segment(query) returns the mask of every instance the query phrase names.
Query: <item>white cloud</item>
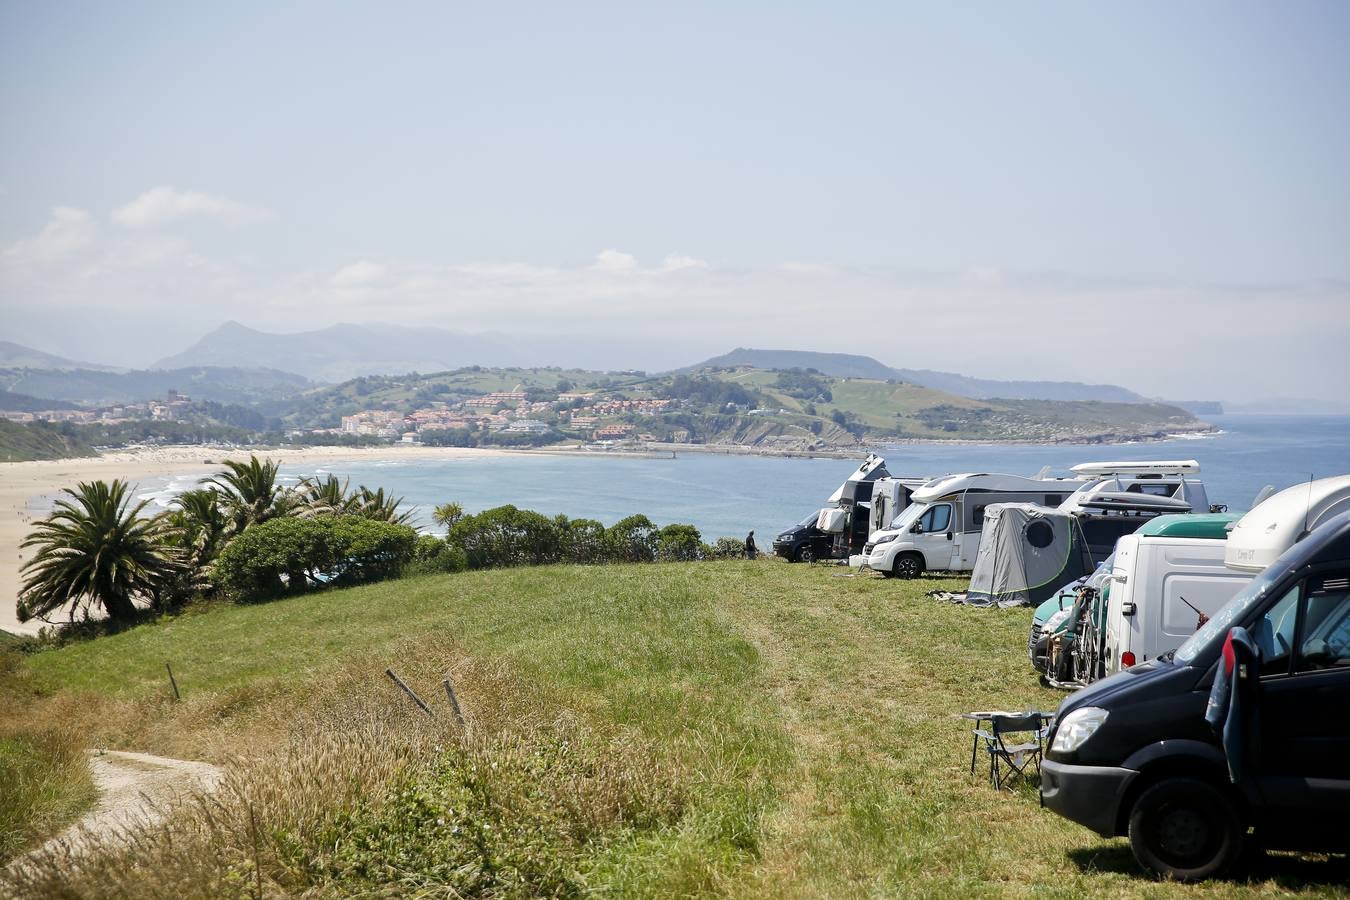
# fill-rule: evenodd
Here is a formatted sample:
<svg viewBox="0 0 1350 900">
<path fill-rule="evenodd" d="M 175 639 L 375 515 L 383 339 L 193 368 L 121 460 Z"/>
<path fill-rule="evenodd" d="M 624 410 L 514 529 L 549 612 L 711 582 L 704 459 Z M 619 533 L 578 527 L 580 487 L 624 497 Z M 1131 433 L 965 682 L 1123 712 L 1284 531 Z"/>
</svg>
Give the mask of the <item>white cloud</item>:
<svg viewBox="0 0 1350 900">
<path fill-rule="evenodd" d="M 664 260 L 661 269 L 666 272 L 671 272 L 689 269 L 707 269 L 709 264 L 705 261 L 697 258 L 682 255 L 670 254 Z"/>
<path fill-rule="evenodd" d="M 381 280 L 386 274 L 386 267 L 374 262 L 362 260 L 339 269 L 328 281 L 333 287 L 348 288 L 365 286 Z"/>
<path fill-rule="evenodd" d="M 181 191 L 169 186 L 158 186 L 146 191 L 129 203 L 113 212 L 112 219 L 120 225 L 134 228 L 153 227 L 190 217 L 205 217 L 233 225 L 249 224 L 266 220 L 272 216 L 268 210 L 242 203 L 220 196 L 194 191 Z"/>
<path fill-rule="evenodd" d="M 635 256 L 611 248 L 607 248 L 598 253 L 593 264 L 593 268 L 604 271 L 630 271 L 637 268 L 637 260 Z"/>
<path fill-rule="evenodd" d="M 3 252 L 6 259 L 15 263 L 51 263 L 68 257 L 89 245 L 97 234 L 97 226 L 92 216 L 86 211 L 72 207 L 58 206 L 53 209 L 49 221 L 37 235 L 14 243 Z"/>
</svg>

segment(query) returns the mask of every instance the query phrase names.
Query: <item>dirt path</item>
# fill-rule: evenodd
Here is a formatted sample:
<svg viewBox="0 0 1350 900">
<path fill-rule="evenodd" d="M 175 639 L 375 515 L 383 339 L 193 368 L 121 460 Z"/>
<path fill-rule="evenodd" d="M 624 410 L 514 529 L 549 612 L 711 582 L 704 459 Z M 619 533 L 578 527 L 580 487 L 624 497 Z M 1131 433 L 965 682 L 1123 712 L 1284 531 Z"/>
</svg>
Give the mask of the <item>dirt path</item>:
<svg viewBox="0 0 1350 900">
<path fill-rule="evenodd" d="M 42 858 L 49 851 L 61 849 L 62 843 L 70 851 L 77 852 L 90 837 L 107 835 L 155 820 L 165 806 L 196 791 L 213 791 L 223 774 L 218 767 L 207 763 L 160 757 L 141 753 L 107 750 L 90 750 L 90 771 L 100 795 L 95 807 L 78 822 L 40 847 L 16 861 L 15 865 Z"/>
</svg>

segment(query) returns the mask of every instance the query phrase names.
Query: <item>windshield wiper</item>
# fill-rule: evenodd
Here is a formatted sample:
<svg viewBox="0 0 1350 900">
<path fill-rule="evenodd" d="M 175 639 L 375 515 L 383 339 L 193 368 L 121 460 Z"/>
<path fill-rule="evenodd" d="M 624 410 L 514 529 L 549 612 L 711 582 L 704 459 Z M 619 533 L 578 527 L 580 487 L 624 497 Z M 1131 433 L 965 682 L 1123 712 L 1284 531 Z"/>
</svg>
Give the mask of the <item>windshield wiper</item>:
<svg viewBox="0 0 1350 900">
<path fill-rule="evenodd" d="M 1156 657 L 1158 660 L 1170 663 L 1173 663 L 1176 650 L 1170 650 Z"/>
</svg>

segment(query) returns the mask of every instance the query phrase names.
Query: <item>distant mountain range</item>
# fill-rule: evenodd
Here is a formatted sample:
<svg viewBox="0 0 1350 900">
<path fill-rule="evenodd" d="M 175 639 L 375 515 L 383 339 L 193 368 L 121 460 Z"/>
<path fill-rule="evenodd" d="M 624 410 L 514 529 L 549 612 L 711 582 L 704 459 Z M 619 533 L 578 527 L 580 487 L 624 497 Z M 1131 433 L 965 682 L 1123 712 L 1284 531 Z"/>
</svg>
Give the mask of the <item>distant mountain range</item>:
<svg viewBox="0 0 1350 900">
<path fill-rule="evenodd" d="M 1137 393 L 1116 385 L 1050 381 L 1008 381 L 983 379 L 952 373 L 924 369 L 916 370 L 890 367 L 871 357 L 849 354 L 804 351 L 737 348 L 731 352 L 689 367 L 685 371 L 708 367 L 753 366 L 757 368 L 811 368 L 836 377 L 852 377 L 902 381 L 975 399 L 995 398 L 1139 403 L 1147 399 Z"/>
<path fill-rule="evenodd" d="M 97 371 L 119 371 L 116 367 L 102 365 L 72 360 L 8 341 L 0 341 L 0 368 L 63 369 L 83 369 Z"/>
<path fill-rule="evenodd" d="M 107 405 L 136 402 L 165 397 L 170 389 L 190 395 L 193 399 L 230 403 L 256 403 L 280 401 L 309 389 L 314 385 L 302 376 L 270 369 L 197 366 L 166 370 L 105 371 L 84 369 L 0 369 L 0 408 L 10 411 L 61 408 L 72 403 Z"/>
<path fill-rule="evenodd" d="M 296 373 L 316 381 L 334 383 L 365 375 L 380 375 L 443 371 L 471 364 L 502 365 L 501 356 L 512 356 L 508 342 L 494 337 L 464 335 L 437 328 L 415 328 L 383 324 L 339 324 L 319 330 L 287 334 L 268 333 L 249 328 L 237 322 L 227 322 L 182 352 L 158 361 L 151 367 L 169 369 L 195 365 L 277 369 Z"/>
</svg>

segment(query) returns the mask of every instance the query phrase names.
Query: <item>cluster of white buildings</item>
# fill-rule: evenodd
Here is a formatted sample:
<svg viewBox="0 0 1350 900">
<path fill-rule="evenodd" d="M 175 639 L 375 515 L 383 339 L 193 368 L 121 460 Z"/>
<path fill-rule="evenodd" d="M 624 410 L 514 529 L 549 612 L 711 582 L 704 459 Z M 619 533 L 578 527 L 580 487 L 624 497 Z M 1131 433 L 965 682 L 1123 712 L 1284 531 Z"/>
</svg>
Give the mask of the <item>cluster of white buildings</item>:
<svg viewBox="0 0 1350 900">
<path fill-rule="evenodd" d="M 72 422 L 80 424 L 117 424 L 128 421 L 152 419 L 158 421 L 175 421 L 191 402 L 191 397 L 170 389 L 165 399 L 113 405 L 91 409 L 60 409 L 25 412 L 0 410 L 0 418 L 17 423 L 46 422 Z"/>
<path fill-rule="evenodd" d="M 596 402 L 596 392 L 561 391 L 554 400 L 530 400 L 526 391 L 496 391 L 452 405 L 440 404 L 406 413 L 388 410 L 367 410 L 343 417 L 339 428 L 320 430 L 326 432 L 416 442 L 418 432 L 429 430 L 475 429 L 512 434 L 546 434 L 556 427 L 537 416 L 556 417 L 566 428 L 590 430 L 594 439 L 604 441 L 632 438 L 655 440 L 650 434 L 638 435 L 634 426 L 620 422 L 601 426 L 601 419 L 624 415 L 650 415 L 667 409 L 672 401 L 663 399 L 609 400 Z M 579 402 L 591 405 L 574 409 L 569 407 Z"/>
</svg>

